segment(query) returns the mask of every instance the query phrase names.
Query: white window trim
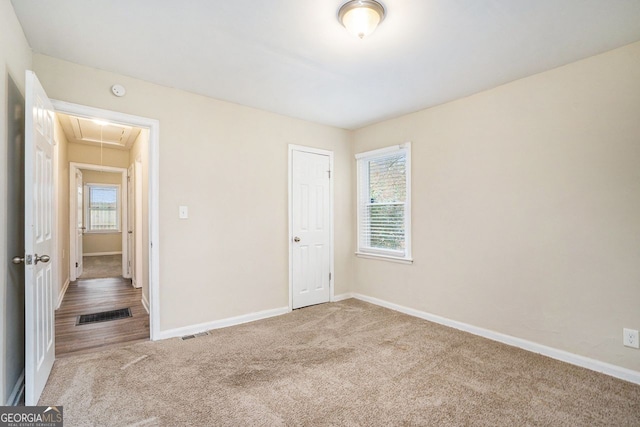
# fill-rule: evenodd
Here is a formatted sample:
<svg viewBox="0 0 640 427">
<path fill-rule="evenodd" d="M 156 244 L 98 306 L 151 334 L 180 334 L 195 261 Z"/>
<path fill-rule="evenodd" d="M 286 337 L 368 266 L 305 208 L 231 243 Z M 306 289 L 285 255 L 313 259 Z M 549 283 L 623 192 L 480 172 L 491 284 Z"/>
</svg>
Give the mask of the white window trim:
<svg viewBox="0 0 640 427">
<path fill-rule="evenodd" d="M 95 183 L 85 183 L 84 186 L 84 220 L 86 228 L 84 234 L 120 234 L 122 231 L 122 203 L 121 184 Z M 113 187 L 117 189 L 117 215 L 116 219 L 117 223 L 117 229 L 109 230 L 92 230 L 86 225 L 89 225 L 89 206 L 90 192 L 89 188 L 92 187 Z"/>
<path fill-rule="evenodd" d="M 363 258 L 384 260 L 387 261 L 409 264 L 413 263 L 411 239 L 411 175 L 411 142 L 406 142 L 401 144 L 356 154 L 355 156 L 357 167 L 356 177 L 357 197 L 356 219 L 357 225 L 357 247 L 356 256 Z M 405 226 L 405 251 L 404 255 L 394 256 L 389 253 L 391 251 L 377 251 L 373 249 L 362 250 L 360 241 L 361 237 L 361 223 L 360 219 L 361 213 L 361 187 L 360 183 L 361 169 L 361 164 L 360 160 L 374 158 L 402 150 L 406 152 L 406 190 L 407 198 L 406 203 Z"/>
</svg>

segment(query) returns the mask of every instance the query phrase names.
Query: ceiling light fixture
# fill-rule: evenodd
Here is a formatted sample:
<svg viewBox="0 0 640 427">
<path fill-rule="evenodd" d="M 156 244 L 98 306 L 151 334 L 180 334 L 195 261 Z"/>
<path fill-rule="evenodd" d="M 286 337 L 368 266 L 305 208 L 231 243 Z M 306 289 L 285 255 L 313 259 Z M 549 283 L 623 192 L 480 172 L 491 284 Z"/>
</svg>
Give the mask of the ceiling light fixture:
<svg viewBox="0 0 640 427">
<path fill-rule="evenodd" d="M 92 119 L 92 122 L 97 125 L 102 126 L 108 126 L 110 124 L 109 122 L 97 119 Z"/>
<path fill-rule="evenodd" d="M 338 12 L 338 18 L 340 22 L 348 31 L 361 39 L 370 34 L 375 30 L 378 24 L 382 22 L 385 16 L 385 10 L 382 4 L 374 0 L 351 0 L 341 6 Z"/>
</svg>

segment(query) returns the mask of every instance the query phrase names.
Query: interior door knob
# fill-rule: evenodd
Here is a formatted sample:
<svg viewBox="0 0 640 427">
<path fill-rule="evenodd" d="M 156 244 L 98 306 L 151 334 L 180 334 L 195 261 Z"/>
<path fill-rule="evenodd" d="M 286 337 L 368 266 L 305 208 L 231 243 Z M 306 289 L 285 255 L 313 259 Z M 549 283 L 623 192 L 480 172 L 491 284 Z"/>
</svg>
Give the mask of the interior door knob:
<svg viewBox="0 0 640 427">
<path fill-rule="evenodd" d="M 36 264 L 40 261 L 46 263 L 50 261 L 50 256 L 46 255 L 38 256 L 36 253 L 35 258 L 35 264 Z"/>
<path fill-rule="evenodd" d="M 296 236 L 296 237 L 293 238 L 294 242 L 300 242 L 301 239 L 300 238 Z"/>
<path fill-rule="evenodd" d="M 19 256 L 16 256 L 12 258 L 12 263 L 15 264 L 20 264 L 24 262 L 24 258 Z"/>
</svg>

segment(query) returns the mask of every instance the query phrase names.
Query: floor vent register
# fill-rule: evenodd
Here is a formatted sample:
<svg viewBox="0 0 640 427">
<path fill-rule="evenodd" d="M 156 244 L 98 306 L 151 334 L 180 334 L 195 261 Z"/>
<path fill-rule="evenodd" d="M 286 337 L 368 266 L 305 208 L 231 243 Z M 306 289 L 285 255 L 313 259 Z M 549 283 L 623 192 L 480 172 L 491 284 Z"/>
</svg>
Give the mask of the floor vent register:
<svg viewBox="0 0 640 427">
<path fill-rule="evenodd" d="M 131 310 L 130 308 L 124 308 L 97 313 L 81 315 L 77 318 L 76 326 L 80 325 L 110 321 L 117 320 L 125 318 L 132 317 Z"/>
</svg>

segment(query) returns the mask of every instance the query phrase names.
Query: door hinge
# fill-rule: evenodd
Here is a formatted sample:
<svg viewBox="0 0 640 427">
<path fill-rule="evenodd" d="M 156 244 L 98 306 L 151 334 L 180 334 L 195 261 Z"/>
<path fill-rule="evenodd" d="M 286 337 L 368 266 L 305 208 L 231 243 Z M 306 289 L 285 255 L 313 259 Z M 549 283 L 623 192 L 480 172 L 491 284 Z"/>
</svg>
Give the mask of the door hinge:
<svg viewBox="0 0 640 427">
<path fill-rule="evenodd" d="M 330 271 L 329 276 L 329 280 L 330 282 L 332 278 L 332 274 Z"/>
<path fill-rule="evenodd" d="M 76 269 L 78 266 L 79 266 L 77 261 L 75 264 Z"/>
<path fill-rule="evenodd" d="M 330 180 L 331 177 L 331 170 L 326 171 L 328 172 L 328 176 Z"/>
</svg>

